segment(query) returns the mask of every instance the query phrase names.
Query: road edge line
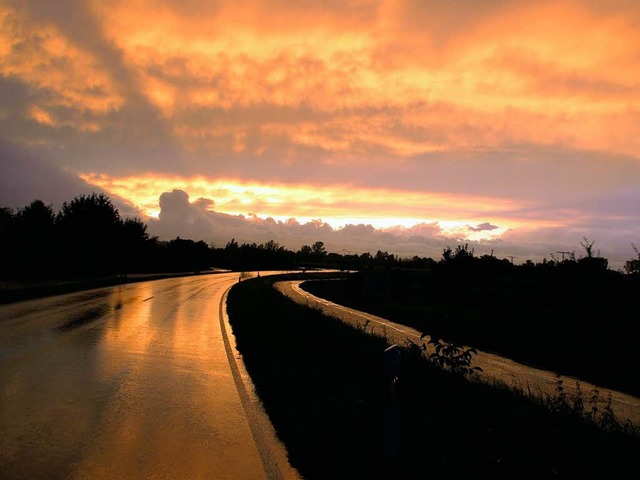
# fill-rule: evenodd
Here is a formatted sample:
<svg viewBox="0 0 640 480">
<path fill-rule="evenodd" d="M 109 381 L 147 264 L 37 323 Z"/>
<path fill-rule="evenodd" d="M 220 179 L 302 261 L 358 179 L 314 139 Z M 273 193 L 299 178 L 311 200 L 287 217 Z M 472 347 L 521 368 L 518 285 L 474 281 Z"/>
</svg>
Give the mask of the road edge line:
<svg viewBox="0 0 640 480">
<path fill-rule="evenodd" d="M 296 478 L 300 478 L 294 468 L 288 463 L 286 449 L 277 436 L 275 430 L 261 404 L 252 401 L 246 384 L 244 380 L 227 331 L 230 327 L 226 305 L 226 301 L 229 291 L 234 285 L 230 285 L 224 292 L 221 298 L 219 309 L 220 326 L 227 357 L 241 402 L 260 458 L 267 478 L 274 480 L 285 480 L 281 464 L 286 462 L 289 469 L 296 473 Z M 271 446 L 274 442 L 278 453 Z"/>
</svg>

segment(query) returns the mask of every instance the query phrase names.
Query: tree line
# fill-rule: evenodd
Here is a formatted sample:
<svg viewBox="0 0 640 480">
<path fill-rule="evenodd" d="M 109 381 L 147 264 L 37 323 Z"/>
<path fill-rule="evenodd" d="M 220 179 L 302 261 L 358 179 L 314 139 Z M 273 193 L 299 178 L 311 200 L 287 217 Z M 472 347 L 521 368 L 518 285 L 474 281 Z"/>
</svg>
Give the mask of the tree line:
<svg viewBox="0 0 640 480">
<path fill-rule="evenodd" d="M 0 279 L 41 279 L 112 275 L 126 275 L 132 273 L 186 272 L 202 272 L 214 267 L 236 270 L 287 269 L 324 267 L 336 261 L 335 255 L 328 254 L 322 240 L 310 245 L 303 245 L 298 252 L 289 251 L 273 240 L 262 243 L 239 243 L 233 238 L 221 249 L 202 241 L 177 237 L 169 241 L 162 241 L 148 233 L 146 224 L 139 218 L 123 218 L 108 196 L 104 194 L 93 193 L 88 195 L 80 195 L 63 204 L 58 212 L 40 200 L 34 200 L 28 205 L 15 211 L 7 207 L 0 207 L 0 259 L 2 263 Z"/>
<path fill-rule="evenodd" d="M 350 269 L 405 268 L 424 270 L 446 270 L 452 274 L 476 272 L 485 275 L 516 268 L 530 270 L 555 270 L 608 271 L 608 261 L 593 250 L 594 243 L 584 239 L 585 255 L 579 258 L 573 252 L 561 260 L 552 257 L 536 264 L 529 260 L 518 267 L 508 260 L 489 255 L 476 256 L 474 251 L 466 244 L 445 248 L 441 260 L 416 256 L 405 258 L 379 250 L 374 254 L 367 252 L 360 254 L 327 252 L 323 241 L 317 241 L 311 245 L 302 245 L 298 251 L 292 251 L 272 240 L 262 243 L 239 243 L 233 238 L 223 247 L 216 247 L 201 240 L 183 239 L 179 237 L 169 241 L 162 241 L 148 233 L 146 224 L 139 218 L 122 218 L 108 196 L 104 194 L 93 193 L 88 195 L 80 195 L 63 204 L 58 212 L 40 200 L 35 200 L 28 205 L 15 211 L 6 207 L 0 207 L 0 253 L 2 264 L 0 275 L 3 279 L 39 279 L 155 272 L 205 271 L 213 267 L 242 271 L 246 270 L 326 268 Z M 632 245 L 637 258 L 630 259 L 624 264 L 625 273 L 640 274 L 640 251 Z"/>
</svg>

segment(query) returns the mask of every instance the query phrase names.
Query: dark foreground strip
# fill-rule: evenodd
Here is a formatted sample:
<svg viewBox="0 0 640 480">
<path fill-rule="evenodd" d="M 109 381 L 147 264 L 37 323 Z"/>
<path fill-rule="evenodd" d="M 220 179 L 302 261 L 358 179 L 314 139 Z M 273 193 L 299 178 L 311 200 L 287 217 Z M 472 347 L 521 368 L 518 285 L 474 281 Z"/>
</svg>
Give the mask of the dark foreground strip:
<svg viewBox="0 0 640 480">
<path fill-rule="evenodd" d="M 246 414 L 250 428 L 253 437 L 267 477 L 272 480 L 285 480 L 276 459 L 276 456 L 269 446 L 264 440 L 267 431 L 266 420 L 264 416 L 259 414 L 251 401 L 245 385 L 240 373 L 232 347 L 228 336 L 225 324 L 228 322 L 225 305 L 228 292 L 231 287 L 224 292 L 220 305 L 219 310 L 220 325 L 227 357 L 241 402 Z"/>
</svg>

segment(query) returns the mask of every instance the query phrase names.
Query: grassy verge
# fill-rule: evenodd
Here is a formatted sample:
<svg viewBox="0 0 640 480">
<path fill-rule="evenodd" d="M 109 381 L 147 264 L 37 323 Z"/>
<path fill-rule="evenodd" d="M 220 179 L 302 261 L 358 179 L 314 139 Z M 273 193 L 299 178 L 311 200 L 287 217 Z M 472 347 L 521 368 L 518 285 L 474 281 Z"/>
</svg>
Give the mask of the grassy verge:
<svg viewBox="0 0 640 480">
<path fill-rule="evenodd" d="M 615 477 L 636 466 L 635 459 L 640 443 L 638 434 L 613 425 L 606 428 L 568 409 L 550 409 L 551 402 L 536 401 L 498 385 L 489 385 L 444 372 L 411 349 L 403 349 L 395 399 L 391 396 L 383 360 L 386 341 L 291 301 L 274 290 L 271 285 L 278 278 L 264 277 L 243 282 L 233 287 L 228 298 L 230 320 L 238 347 L 264 406 L 287 449 L 292 463 L 306 479 L 347 478 L 419 478 L 439 475 L 448 478 L 574 478 L 582 475 Z"/>
<path fill-rule="evenodd" d="M 640 367 L 640 358 L 637 354 L 636 341 L 640 330 L 633 314 L 640 286 L 626 278 L 622 281 L 603 281 L 591 286 L 587 280 L 565 286 L 563 295 L 550 295 L 548 290 L 562 280 L 552 276 L 552 286 L 535 279 L 510 282 L 485 283 L 444 281 L 438 282 L 427 276 L 411 275 L 398 271 L 377 273 L 362 272 L 341 281 L 329 282 L 305 282 L 302 288 L 317 296 L 409 326 L 433 336 L 501 355 L 526 364 L 576 377 L 602 387 L 640 396 L 640 383 L 635 373 Z M 385 295 L 377 291 L 366 291 L 376 279 L 386 281 L 391 293 Z"/>
</svg>

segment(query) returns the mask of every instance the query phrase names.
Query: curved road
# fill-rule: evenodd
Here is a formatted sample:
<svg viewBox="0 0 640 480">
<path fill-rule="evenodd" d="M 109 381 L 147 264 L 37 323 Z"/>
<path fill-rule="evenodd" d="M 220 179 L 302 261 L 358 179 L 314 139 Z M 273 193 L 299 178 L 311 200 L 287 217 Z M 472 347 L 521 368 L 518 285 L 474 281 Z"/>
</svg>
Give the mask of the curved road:
<svg viewBox="0 0 640 480">
<path fill-rule="evenodd" d="M 351 324 L 362 327 L 366 323 L 368 332 L 387 337 L 389 343 L 403 345 L 407 339 L 419 344 L 421 333 L 413 328 L 398 324 L 377 316 L 346 307 L 315 296 L 303 290 L 299 285 L 304 281 L 282 281 L 275 284 L 276 289 L 299 303 L 320 308 L 325 314 L 333 316 Z M 473 366 L 480 366 L 483 370 L 483 375 L 536 395 L 555 394 L 557 377 L 556 373 L 531 367 L 491 353 L 479 351 L 473 362 Z M 613 411 L 619 420 L 628 420 L 640 428 L 640 398 L 618 392 L 599 388 L 600 394 L 604 399 L 610 392 Z M 562 376 L 565 392 L 569 394 L 575 393 L 577 378 Z M 591 408 L 587 403 L 594 385 L 579 380 L 586 408 Z M 429 341 L 428 335 L 423 341 Z"/>
<path fill-rule="evenodd" d="M 5 479 L 235 479 L 294 479 L 300 476 L 286 461 L 286 454 L 253 392 L 249 378 L 237 354 L 224 307 L 225 293 L 238 279 L 238 273 L 223 273 L 141 282 L 0 306 L 0 478 Z"/>
</svg>

